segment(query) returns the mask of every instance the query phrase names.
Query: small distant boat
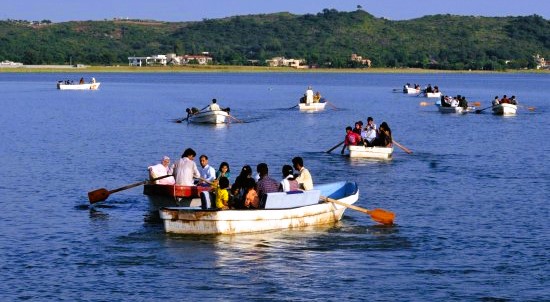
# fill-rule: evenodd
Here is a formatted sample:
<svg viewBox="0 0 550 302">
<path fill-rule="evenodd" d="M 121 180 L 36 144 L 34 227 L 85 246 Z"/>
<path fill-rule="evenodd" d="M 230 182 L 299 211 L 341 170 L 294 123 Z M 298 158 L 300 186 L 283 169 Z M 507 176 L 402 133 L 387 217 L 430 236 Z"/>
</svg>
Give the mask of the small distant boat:
<svg viewBox="0 0 550 302">
<path fill-rule="evenodd" d="M 325 102 L 320 102 L 316 103 L 315 102 L 311 103 L 299 103 L 299 107 L 300 111 L 320 111 L 324 110 L 327 103 Z"/>
<path fill-rule="evenodd" d="M 188 121 L 194 123 L 220 124 L 227 123 L 229 120 L 229 113 L 223 110 L 216 110 L 212 111 L 208 110 L 206 111 L 202 111 L 188 116 Z"/>
<path fill-rule="evenodd" d="M 420 88 L 406 87 L 403 88 L 403 93 L 408 94 L 417 94 L 421 93 L 421 92 Z"/>
<path fill-rule="evenodd" d="M 441 92 L 424 92 L 424 96 L 428 98 L 440 98 L 441 96 Z"/>
<path fill-rule="evenodd" d="M 178 185 L 156 184 L 144 184 L 143 194 L 147 196 L 151 204 L 156 208 L 171 206 L 201 206 L 200 193 L 205 191 L 209 191 L 212 187 L 208 186 L 188 186 Z"/>
<path fill-rule="evenodd" d="M 380 159 L 384 159 L 388 160 L 392 159 L 393 147 L 380 147 L 376 146 L 372 147 L 368 147 L 359 145 L 355 146 L 348 146 L 349 152 L 349 158 L 361 158 Z"/>
<path fill-rule="evenodd" d="M 497 115 L 510 116 L 516 115 L 517 111 L 517 105 L 506 103 L 502 103 L 492 107 L 493 114 Z"/>
<path fill-rule="evenodd" d="M 467 108 L 456 106 L 446 107 L 442 106 L 438 103 L 434 104 L 438 107 L 439 112 L 444 113 L 451 113 L 464 114 L 470 112 L 472 112 L 476 110 L 476 107 L 471 106 L 465 107 Z"/>
<path fill-rule="evenodd" d="M 343 181 L 313 186 L 314 190 L 304 191 L 278 192 L 266 194 L 261 200 L 259 209 L 233 210 L 219 210 L 210 208 L 210 193 L 202 193 L 200 198 L 204 201 L 200 207 L 164 207 L 159 210 L 160 217 L 164 225 L 165 232 L 180 234 L 231 234 L 248 233 L 297 228 L 309 226 L 335 223 L 341 219 L 346 207 L 332 202 L 325 202 L 321 195 L 351 205 L 356 202 L 359 196 L 358 185 L 354 182 Z"/>
<path fill-rule="evenodd" d="M 68 84 L 61 81 L 60 81 L 58 82 L 57 83 L 57 89 L 62 90 L 96 90 L 100 87 L 100 82 L 91 83 L 77 84 Z"/>
</svg>

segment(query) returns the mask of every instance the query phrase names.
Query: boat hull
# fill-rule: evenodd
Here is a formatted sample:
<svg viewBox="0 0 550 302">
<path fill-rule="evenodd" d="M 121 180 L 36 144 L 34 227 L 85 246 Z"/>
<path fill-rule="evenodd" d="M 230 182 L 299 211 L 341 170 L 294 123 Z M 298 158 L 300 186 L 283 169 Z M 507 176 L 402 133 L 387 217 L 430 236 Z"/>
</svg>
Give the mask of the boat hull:
<svg viewBox="0 0 550 302">
<path fill-rule="evenodd" d="M 419 89 L 417 89 L 409 87 L 407 88 L 403 88 L 403 93 L 408 94 L 417 94 L 421 93 L 421 90 Z"/>
<path fill-rule="evenodd" d="M 392 159 L 393 147 L 369 147 L 358 145 L 360 146 L 348 146 L 349 152 L 349 158 L 362 158 L 379 159 L 383 159 L 387 160 Z"/>
<path fill-rule="evenodd" d="M 441 96 L 441 92 L 432 92 L 430 93 L 424 93 L 425 97 L 430 98 L 440 98 Z"/>
<path fill-rule="evenodd" d="M 475 107 L 469 107 L 465 108 L 461 107 L 444 107 L 438 104 L 435 105 L 438 107 L 438 111 L 442 113 L 449 113 L 464 114 L 470 112 L 475 111 Z"/>
<path fill-rule="evenodd" d="M 516 115 L 517 111 L 517 105 L 516 105 L 505 103 L 494 106 L 492 109 L 493 114 L 497 115 L 510 116 Z"/>
<path fill-rule="evenodd" d="M 220 110 L 216 110 L 214 111 L 205 111 L 192 115 L 188 118 L 189 122 L 197 123 L 214 124 L 220 124 L 227 123 L 229 120 L 229 114 L 225 111 Z"/>
<path fill-rule="evenodd" d="M 97 83 L 77 84 L 66 84 L 58 83 L 57 85 L 57 89 L 62 90 L 96 90 L 99 88 L 100 84 L 98 81 Z"/>
<path fill-rule="evenodd" d="M 318 103 L 308 103 L 310 104 L 304 103 L 299 103 L 299 110 L 302 111 L 321 111 L 325 109 L 326 103 L 327 102 L 320 102 Z"/>
<path fill-rule="evenodd" d="M 159 210 L 160 217 L 163 221 L 166 233 L 187 234 L 232 234 L 262 232 L 275 230 L 299 228 L 309 226 L 329 224 L 339 221 L 342 217 L 346 207 L 328 202 L 319 201 L 319 193 L 323 196 L 327 196 L 352 205 L 358 200 L 359 193 L 356 182 L 341 182 L 317 186 L 311 191 L 305 191 L 313 194 L 318 191 L 313 204 L 291 208 L 269 208 L 270 194 L 288 194 L 289 198 L 299 194 L 277 193 L 268 193 L 266 209 L 248 210 L 220 210 L 196 208 L 174 207 L 163 208 Z"/>
</svg>

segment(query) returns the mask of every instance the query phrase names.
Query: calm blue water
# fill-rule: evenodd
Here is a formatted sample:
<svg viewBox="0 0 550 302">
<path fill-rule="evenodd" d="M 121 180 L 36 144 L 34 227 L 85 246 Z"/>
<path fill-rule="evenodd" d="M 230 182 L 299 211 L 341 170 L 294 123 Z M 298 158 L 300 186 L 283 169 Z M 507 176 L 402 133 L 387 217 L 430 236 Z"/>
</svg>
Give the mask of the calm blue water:
<svg viewBox="0 0 550 302">
<path fill-rule="evenodd" d="M 99 91 L 56 91 L 56 80 L 80 78 L 80 74 L 0 74 L 0 167 L 0 295 L 5 301 L 28 300 L 145 301 L 255 300 L 482 301 L 550 301 L 549 165 L 549 123 L 550 76 L 526 74 L 286 74 L 234 74 L 230 73 L 158 74 L 84 74 L 103 83 Z M 244 164 L 269 163 L 271 175 L 279 179 L 281 166 L 301 155 L 317 183 L 339 180 L 357 180 L 361 193 L 357 205 L 368 208 L 384 208 L 397 213 L 396 226 L 377 226 L 367 215 L 348 209 L 340 223 L 331 226 L 239 236 L 167 236 L 150 211 L 140 187 L 113 194 L 104 202 L 89 206 L 86 192 L 101 188 L 113 189 L 146 179 L 146 166 L 157 163 L 164 154 L 177 159 L 187 146 L 208 155 L 213 166 L 227 160 L 235 176 Z M 418 105 L 428 99 L 391 92 L 407 82 L 437 85 L 448 95 L 462 94 L 486 107 L 495 95 L 516 95 L 522 105 L 537 107 L 533 112 L 521 107 L 517 117 L 500 117 L 489 114 L 442 115 L 434 107 Z M 342 140 L 346 126 L 372 115 L 377 123 L 388 122 L 397 141 L 414 152 L 411 156 L 396 148 L 392 162 L 353 160 L 339 156 L 339 148 L 330 154 L 324 152 Z M 179 124 L 172 121 L 185 115 L 185 107 L 204 107 L 214 97 L 242 122 L 220 127 Z M 306 114 L 286 109 L 293 106 L 309 84 L 322 93 L 338 110 L 329 109 L 322 113 Z"/>
</svg>

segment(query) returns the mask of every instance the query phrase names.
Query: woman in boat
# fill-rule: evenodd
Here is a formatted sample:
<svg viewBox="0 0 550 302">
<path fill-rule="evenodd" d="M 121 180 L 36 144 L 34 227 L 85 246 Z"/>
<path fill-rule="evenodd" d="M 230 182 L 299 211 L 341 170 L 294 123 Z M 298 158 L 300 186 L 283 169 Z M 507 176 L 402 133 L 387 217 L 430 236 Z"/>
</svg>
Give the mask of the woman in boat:
<svg viewBox="0 0 550 302">
<path fill-rule="evenodd" d="M 229 164 L 226 162 L 222 162 L 219 167 L 219 169 L 216 173 L 216 179 L 218 179 L 221 177 L 225 177 L 228 179 L 230 179 L 230 171 Z"/>
<path fill-rule="evenodd" d="M 382 122 L 378 130 L 377 137 L 373 142 L 374 146 L 389 147 L 393 146 L 392 145 L 392 137 L 391 130 L 386 122 Z"/>
<path fill-rule="evenodd" d="M 231 193 L 233 197 L 232 200 L 235 207 L 239 208 L 239 205 L 243 205 L 244 196 L 246 189 L 247 180 L 252 179 L 252 169 L 248 164 L 242 167 L 240 174 L 237 177 L 234 183 L 231 188 Z"/>
<path fill-rule="evenodd" d="M 299 190 L 299 184 L 297 180 L 295 178 L 293 174 L 294 171 L 291 165 L 284 165 L 282 168 L 282 172 L 283 178 L 280 183 L 279 190 L 280 191 L 282 192 L 295 191 Z"/>
</svg>

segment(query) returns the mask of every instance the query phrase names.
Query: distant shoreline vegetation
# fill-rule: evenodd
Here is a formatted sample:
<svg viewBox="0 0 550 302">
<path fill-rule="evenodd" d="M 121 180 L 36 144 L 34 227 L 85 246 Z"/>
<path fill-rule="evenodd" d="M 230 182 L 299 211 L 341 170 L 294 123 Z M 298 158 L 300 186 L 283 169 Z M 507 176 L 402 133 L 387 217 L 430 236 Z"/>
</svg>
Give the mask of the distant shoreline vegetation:
<svg viewBox="0 0 550 302">
<path fill-rule="evenodd" d="M 274 58 L 283 58 L 303 61 L 305 65 L 319 70 L 334 69 L 357 69 L 362 71 L 366 64 L 353 58 L 353 54 L 364 59 L 374 69 L 383 68 L 468 71 L 472 70 L 499 71 L 537 69 L 541 66 L 537 58 L 550 58 L 550 22 L 539 15 L 511 17 L 491 17 L 444 15 L 435 15 L 400 21 L 394 21 L 375 17 L 358 6 L 357 10 L 343 13 L 333 9 L 325 9 L 316 14 L 295 15 L 288 13 L 249 15 L 189 22 L 169 22 L 135 19 L 117 19 L 98 21 L 76 21 L 53 23 L 49 20 L 36 21 L 16 20 L 0 21 L 0 61 L 7 60 L 28 65 L 44 65 L 48 64 L 67 65 L 81 64 L 99 66 L 128 65 L 129 57 L 143 57 L 168 54 L 189 55 L 209 53 L 213 60 L 213 68 L 224 66 L 244 66 L 251 68 L 266 66 Z"/>
</svg>

